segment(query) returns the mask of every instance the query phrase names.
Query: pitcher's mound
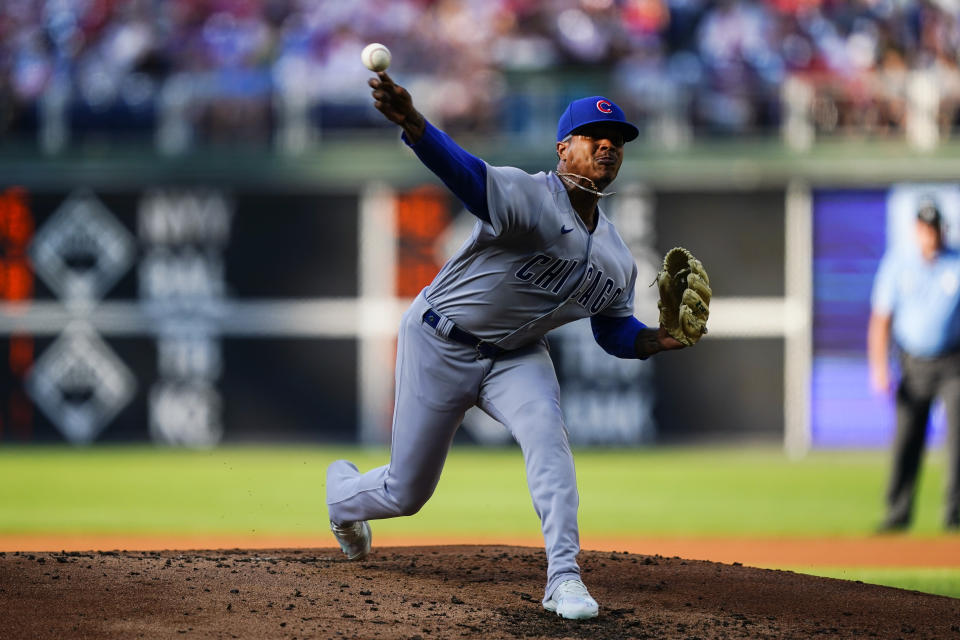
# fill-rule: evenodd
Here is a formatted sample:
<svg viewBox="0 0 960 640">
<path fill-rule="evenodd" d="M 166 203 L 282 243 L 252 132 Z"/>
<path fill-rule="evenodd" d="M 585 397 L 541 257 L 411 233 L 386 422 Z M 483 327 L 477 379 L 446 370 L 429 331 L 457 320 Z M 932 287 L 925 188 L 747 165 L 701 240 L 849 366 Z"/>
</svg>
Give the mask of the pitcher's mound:
<svg viewBox="0 0 960 640">
<path fill-rule="evenodd" d="M 579 557 L 585 583 L 600 604 L 599 619 L 568 622 L 541 608 L 546 559 L 541 549 L 499 546 L 381 547 L 361 562 L 347 562 L 337 550 L 323 549 L 33 553 L 0 553 L 0 604 L 3 637 L 40 639 L 84 638 L 418 638 L 422 640 L 453 638 L 701 638 L 960 638 L 960 600 L 865 584 L 717 563 L 621 553 L 584 551 Z"/>
</svg>

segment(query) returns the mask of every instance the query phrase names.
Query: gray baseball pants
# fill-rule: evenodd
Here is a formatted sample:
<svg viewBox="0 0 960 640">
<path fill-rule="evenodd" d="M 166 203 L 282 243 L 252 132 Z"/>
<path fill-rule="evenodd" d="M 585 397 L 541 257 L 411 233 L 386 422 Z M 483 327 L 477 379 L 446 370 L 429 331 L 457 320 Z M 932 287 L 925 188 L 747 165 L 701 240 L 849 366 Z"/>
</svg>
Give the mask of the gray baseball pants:
<svg viewBox="0 0 960 640">
<path fill-rule="evenodd" d="M 435 490 L 451 443 L 466 410 L 475 404 L 506 426 L 522 449 L 529 489 L 542 528 L 548 562 L 545 600 L 562 581 L 581 577 L 576 557 L 579 552 L 577 513 L 579 500 L 574 464 L 560 407 L 558 383 L 545 341 L 490 359 L 477 359 L 474 349 L 447 339 L 421 320 L 429 306 L 422 292 L 403 316 L 399 333 L 390 463 L 362 474 L 350 461 L 336 460 L 327 470 L 327 501 L 330 519 L 338 523 L 413 515 L 425 504 Z"/>
</svg>

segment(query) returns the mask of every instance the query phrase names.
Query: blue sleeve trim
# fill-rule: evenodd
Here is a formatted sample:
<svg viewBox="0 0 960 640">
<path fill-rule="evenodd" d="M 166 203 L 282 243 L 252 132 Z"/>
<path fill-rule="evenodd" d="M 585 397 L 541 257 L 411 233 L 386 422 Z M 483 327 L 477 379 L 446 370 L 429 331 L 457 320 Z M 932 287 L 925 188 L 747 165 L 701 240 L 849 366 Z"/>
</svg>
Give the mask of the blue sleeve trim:
<svg viewBox="0 0 960 640">
<path fill-rule="evenodd" d="M 611 355 L 621 358 L 638 359 L 635 342 L 640 330 L 647 327 L 633 316 L 614 317 L 610 316 L 597 315 L 591 317 L 591 325 L 593 334 L 596 341 L 604 350 Z"/>
<path fill-rule="evenodd" d="M 438 176 L 441 180 L 458 198 L 471 213 L 486 222 L 490 221 L 488 206 L 486 183 L 487 170 L 484 162 L 466 151 L 458 145 L 446 134 L 426 121 L 423 137 L 413 145 L 405 135 L 401 137 L 428 169 Z"/>
</svg>

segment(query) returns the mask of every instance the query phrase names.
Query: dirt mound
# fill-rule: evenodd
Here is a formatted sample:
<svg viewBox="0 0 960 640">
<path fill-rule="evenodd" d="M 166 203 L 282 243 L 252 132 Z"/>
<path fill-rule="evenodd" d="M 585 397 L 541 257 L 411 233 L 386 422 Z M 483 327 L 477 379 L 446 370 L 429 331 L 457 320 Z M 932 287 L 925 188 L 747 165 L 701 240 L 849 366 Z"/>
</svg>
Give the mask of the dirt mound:
<svg viewBox="0 0 960 640">
<path fill-rule="evenodd" d="M 564 621 L 540 607 L 546 559 L 542 550 L 523 547 L 490 546 L 382 547 L 361 563 L 349 563 L 333 549 L 24 553 L 0 553 L 0 607 L 4 638 L 270 638 L 686 638 L 960 638 L 960 600 L 877 586 L 725 564 L 622 553 L 584 551 L 579 557 L 586 583 L 601 605 L 600 618 L 588 621 Z"/>
</svg>

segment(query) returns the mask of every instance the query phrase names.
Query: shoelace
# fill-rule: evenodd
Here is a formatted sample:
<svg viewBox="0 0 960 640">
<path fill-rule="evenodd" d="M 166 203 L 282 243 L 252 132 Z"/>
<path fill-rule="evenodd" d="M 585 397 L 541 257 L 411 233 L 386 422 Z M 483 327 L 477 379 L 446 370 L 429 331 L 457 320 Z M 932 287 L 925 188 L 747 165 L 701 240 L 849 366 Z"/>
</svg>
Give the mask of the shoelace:
<svg viewBox="0 0 960 640">
<path fill-rule="evenodd" d="M 560 585 L 557 592 L 561 592 L 565 595 L 572 595 L 577 596 L 590 597 L 590 595 L 584 584 L 578 581 L 566 581 Z"/>
</svg>

